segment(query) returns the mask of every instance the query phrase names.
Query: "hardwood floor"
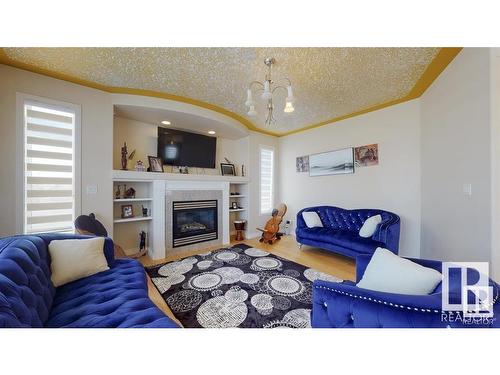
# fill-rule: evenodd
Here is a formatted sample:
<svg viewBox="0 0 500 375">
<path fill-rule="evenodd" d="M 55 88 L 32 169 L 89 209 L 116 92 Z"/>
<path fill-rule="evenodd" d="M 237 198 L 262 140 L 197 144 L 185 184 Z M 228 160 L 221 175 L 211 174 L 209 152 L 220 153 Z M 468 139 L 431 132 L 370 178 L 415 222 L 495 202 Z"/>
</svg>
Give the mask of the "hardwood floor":
<svg viewBox="0 0 500 375">
<path fill-rule="evenodd" d="M 284 236 L 281 240 L 272 245 L 260 243 L 257 238 L 243 241 L 240 242 L 253 247 L 259 248 L 268 252 L 298 263 L 338 277 L 347 280 L 355 280 L 355 260 L 338 255 L 319 249 L 303 245 L 302 249 L 299 249 L 294 236 Z M 166 314 L 171 318 L 178 322 L 166 303 L 148 276 L 148 288 L 149 296 L 154 303 Z M 220 246 L 210 248 L 204 247 L 180 256 L 174 256 L 159 260 L 154 261 L 147 256 L 137 259 L 145 266 L 149 266 L 179 259 L 188 256 L 202 253 L 222 247 Z M 231 245 L 239 243 L 233 241 Z"/>
</svg>

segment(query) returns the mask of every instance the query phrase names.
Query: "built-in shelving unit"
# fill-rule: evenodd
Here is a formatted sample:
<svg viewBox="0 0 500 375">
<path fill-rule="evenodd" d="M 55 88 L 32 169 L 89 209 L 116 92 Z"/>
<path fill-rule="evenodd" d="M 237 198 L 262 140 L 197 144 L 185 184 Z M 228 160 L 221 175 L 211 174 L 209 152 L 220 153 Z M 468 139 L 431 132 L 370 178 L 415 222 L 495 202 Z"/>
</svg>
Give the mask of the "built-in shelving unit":
<svg viewBox="0 0 500 375">
<path fill-rule="evenodd" d="M 234 221 L 239 220 L 244 220 L 247 222 L 246 227 L 246 233 L 249 233 L 248 226 L 248 208 L 250 203 L 249 200 L 249 187 L 248 180 L 244 181 L 238 181 L 230 182 L 229 208 L 230 230 L 231 235 L 234 235 L 235 233 Z M 236 202 L 239 208 L 235 209 L 231 208 L 233 202 Z"/>
<path fill-rule="evenodd" d="M 152 180 L 138 180 L 121 175 L 121 178 L 113 178 L 113 238 L 115 242 L 123 248 L 126 254 L 131 254 L 139 252 L 140 232 L 142 231 L 146 232 L 146 247 L 149 248 L 149 242 L 152 231 L 153 189 Z M 123 191 L 124 185 L 127 189 L 131 187 L 136 191 L 134 198 L 116 198 L 115 194 L 118 185 L 121 185 Z M 132 205 L 134 217 L 124 218 L 121 217 L 121 207 L 124 205 Z M 147 216 L 143 216 L 142 207 L 147 208 L 148 212 Z M 120 171 L 125 173 L 130 171 Z"/>
<path fill-rule="evenodd" d="M 227 195 L 223 207 L 225 211 L 224 220 L 228 220 L 228 225 L 223 225 L 229 232 L 228 239 L 231 234 L 235 235 L 234 220 L 247 220 L 246 233 L 248 233 L 249 205 L 249 178 L 237 176 L 203 175 L 171 173 L 160 173 L 114 170 L 112 174 L 113 184 L 113 240 L 122 247 L 127 255 L 139 252 L 139 233 L 144 230 L 147 234 L 146 246 L 151 252 L 150 256 L 154 255 L 159 259 L 164 257 L 165 251 L 165 241 L 162 237 L 165 230 L 165 223 L 162 218 L 161 210 L 165 211 L 165 202 L 160 199 L 159 194 L 164 196 L 165 191 L 161 192 L 157 187 L 163 184 L 178 184 L 182 181 L 192 181 L 194 187 L 201 183 L 208 184 L 214 183 L 229 186 L 229 191 L 225 190 Z M 116 198 L 115 193 L 118 185 L 126 185 L 127 188 L 132 187 L 136 190 L 136 198 Z M 121 218 L 121 205 L 133 205 L 134 218 Z M 142 206 L 148 209 L 148 216 L 142 217 Z M 230 208 L 235 201 L 239 208 L 235 209 Z"/>
</svg>

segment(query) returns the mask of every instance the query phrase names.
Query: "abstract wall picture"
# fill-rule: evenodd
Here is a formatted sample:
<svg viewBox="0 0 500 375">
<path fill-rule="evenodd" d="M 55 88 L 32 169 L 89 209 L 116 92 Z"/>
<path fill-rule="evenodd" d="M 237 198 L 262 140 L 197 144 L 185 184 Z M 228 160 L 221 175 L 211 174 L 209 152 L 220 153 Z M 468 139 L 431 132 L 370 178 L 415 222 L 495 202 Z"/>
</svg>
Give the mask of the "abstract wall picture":
<svg viewBox="0 0 500 375">
<path fill-rule="evenodd" d="M 348 148 L 344 149 L 327 152 L 311 155 L 309 156 L 310 176 L 334 175 L 337 174 L 349 174 L 354 173 L 354 152 L 353 148 Z"/>
<path fill-rule="evenodd" d="M 378 165 L 379 161 L 378 144 L 372 144 L 370 145 L 366 145 L 355 148 L 355 158 L 356 166 L 362 167 Z"/>
<path fill-rule="evenodd" d="M 307 156 L 296 157 L 296 171 L 299 172 L 308 172 L 309 170 L 309 156 L 307 155 Z"/>
</svg>

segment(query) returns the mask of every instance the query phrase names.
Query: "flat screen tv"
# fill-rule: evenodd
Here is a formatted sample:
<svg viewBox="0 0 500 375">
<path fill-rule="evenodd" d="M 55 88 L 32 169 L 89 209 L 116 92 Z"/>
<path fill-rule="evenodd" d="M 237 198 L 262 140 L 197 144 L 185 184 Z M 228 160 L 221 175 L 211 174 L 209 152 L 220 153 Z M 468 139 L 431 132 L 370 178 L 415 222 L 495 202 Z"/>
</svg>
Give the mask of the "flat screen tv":
<svg viewBox="0 0 500 375">
<path fill-rule="evenodd" d="M 158 155 L 166 165 L 195 167 L 204 168 L 215 168 L 216 148 L 216 137 L 212 137 L 188 132 L 158 127 Z"/>
</svg>

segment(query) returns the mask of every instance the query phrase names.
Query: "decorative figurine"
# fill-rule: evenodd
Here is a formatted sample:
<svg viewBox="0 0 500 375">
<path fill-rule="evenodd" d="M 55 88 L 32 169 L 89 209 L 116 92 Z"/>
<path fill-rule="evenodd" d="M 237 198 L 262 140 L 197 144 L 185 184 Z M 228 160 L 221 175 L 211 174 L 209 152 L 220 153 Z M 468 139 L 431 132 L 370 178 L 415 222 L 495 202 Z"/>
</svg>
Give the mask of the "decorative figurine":
<svg viewBox="0 0 500 375">
<path fill-rule="evenodd" d="M 126 142 L 124 142 L 124 146 L 121 149 L 121 164 L 122 170 L 127 170 L 128 154 L 128 152 Z"/>
<path fill-rule="evenodd" d="M 146 170 L 144 163 L 140 160 L 138 160 L 135 165 L 134 169 L 136 170 L 134 171 L 145 172 Z"/>
<path fill-rule="evenodd" d="M 242 164 L 241 169 L 241 177 L 245 177 L 245 168 L 244 164 Z"/>
<path fill-rule="evenodd" d="M 142 211 L 143 217 L 147 217 L 148 215 L 148 209 L 146 206 L 145 208 L 143 204 L 142 207 Z"/>
<path fill-rule="evenodd" d="M 115 193 L 115 199 L 121 199 L 121 185 L 117 185 Z"/>
<path fill-rule="evenodd" d="M 122 170 L 127 170 L 127 168 L 128 160 L 132 160 L 134 158 L 136 151 L 137 150 L 133 150 L 128 156 L 128 151 L 126 142 L 124 142 L 124 146 L 121 149 L 121 164 Z"/>
<path fill-rule="evenodd" d="M 146 233 L 145 231 L 141 231 L 140 234 L 140 243 L 139 248 L 140 252 L 146 248 Z"/>
<path fill-rule="evenodd" d="M 134 198 L 135 198 L 136 190 L 131 187 L 125 191 L 124 194 L 124 198 L 129 198 L 127 199 Z"/>
<path fill-rule="evenodd" d="M 283 216 L 286 214 L 287 208 L 285 204 L 282 203 L 277 206 L 279 207 L 272 210 L 272 216 L 267 222 L 264 229 L 258 228 L 256 229 L 262 232 L 261 239 L 260 237 L 259 242 L 263 242 L 265 243 L 272 244 L 278 240 L 280 240 L 283 234 L 283 233 L 279 231 Z"/>
</svg>

